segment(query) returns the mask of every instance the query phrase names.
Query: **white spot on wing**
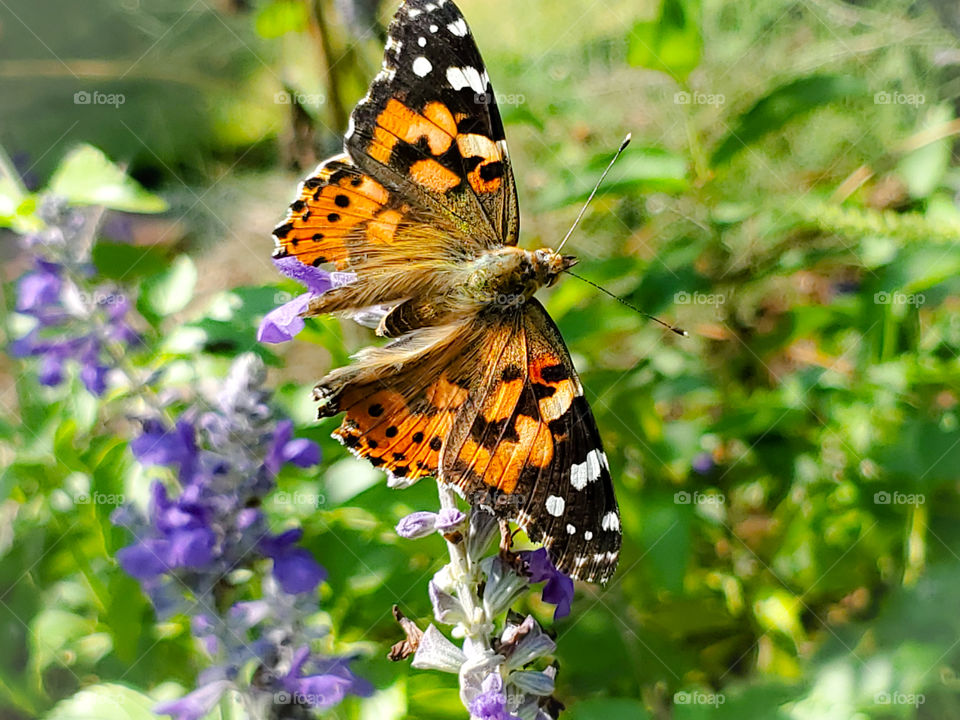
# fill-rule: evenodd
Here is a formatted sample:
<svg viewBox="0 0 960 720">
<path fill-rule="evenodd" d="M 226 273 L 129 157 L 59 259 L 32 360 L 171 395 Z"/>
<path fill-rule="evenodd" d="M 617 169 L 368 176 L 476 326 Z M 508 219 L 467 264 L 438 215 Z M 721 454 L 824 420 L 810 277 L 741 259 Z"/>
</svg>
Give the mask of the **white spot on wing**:
<svg viewBox="0 0 960 720">
<path fill-rule="evenodd" d="M 418 38 L 418 45 L 421 47 L 425 47 L 427 43 L 426 38 L 422 36 Z"/>
<path fill-rule="evenodd" d="M 454 35 L 461 37 L 466 37 L 468 30 L 465 20 L 460 18 L 454 22 L 447 25 L 447 29 Z"/>
<path fill-rule="evenodd" d="M 576 529 L 574 525 L 570 524 L 567 524 L 566 527 L 568 534 L 572 535 L 576 533 Z"/>
<path fill-rule="evenodd" d="M 555 517 L 559 517 L 563 513 L 565 506 L 565 502 L 563 498 L 555 495 L 549 495 L 546 500 L 545 505 L 548 513 Z"/>
<path fill-rule="evenodd" d="M 593 536 L 592 532 L 588 530 L 584 532 L 584 538 L 588 541 L 592 540 Z"/>
<path fill-rule="evenodd" d="M 433 68 L 432 64 L 426 57 L 420 56 L 415 59 L 412 67 L 415 74 L 419 77 L 425 77 Z"/>
<path fill-rule="evenodd" d="M 411 18 L 415 18 L 422 14 L 422 10 L 415 8 L 408 8 L 408 16 Z"/>
<path fill-rule="evenodd" d="M 585 488 L 587 484 L 587 473 L 586 462 L 578 464 L 574 464 L 571 466 L 570 479 L 572 486 L 577 490 L 581 490 Z"/>
<path fill-rule="evenodd" d="M 481 76 L 478 70 L 470 66 L 466 66 L 462 68 L 448 67 L 446 75 L 447 79 L 450 84 L 455 90 L 459 90 L 469 86 L 477 93 L 481 94 L 485 92 L 485 85 L 482 81 Z"/>
<path fill-rule="evenodd" d="M 440 27 L 435 24 L 431 24 L 429 28 L 431 33 L 436 33 Z"/>
<path fill-rule="evenodd" d="M 620 519 L 618 514 L 614 511 L 610 511 L 604 515 L 601 522 L 601 526 L 604 530 L 613 531 L 619 531 L 620 527 Z"/>
</svg>

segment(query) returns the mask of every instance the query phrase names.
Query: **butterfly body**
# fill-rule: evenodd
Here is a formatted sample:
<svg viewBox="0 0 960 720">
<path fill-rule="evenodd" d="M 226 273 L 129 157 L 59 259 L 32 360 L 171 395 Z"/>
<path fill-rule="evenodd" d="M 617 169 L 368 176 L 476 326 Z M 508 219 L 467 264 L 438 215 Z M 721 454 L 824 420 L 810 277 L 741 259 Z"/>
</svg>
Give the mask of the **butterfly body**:
<svg viewBox="0 0 960 720">
<path fill-rule="evenodd" d="M 430 475 L 452 486 L 466 499 L 522 526 L 533 541 L 544 543 L 558 568 L 585 581 L 606 581 L 616 566 L 620 545 L 620 518 L 607 459 L 579 378 L 558 329 L 533 294 L 553 284 L 576 260 L 547 248 L 528 250 L 517 247 L 519 216 L 513 173 L 492 87 L 466 22 L 452 0 L 405 0 L 391 25 L 382 69 L 352 114 L 343 154 L 326 161 L 303 184 L 284 222 L 274 232 L 278 257 L 295 257 L 305 264 L 331 265 L 354 274 L 356 280 L 312 299 L 306 314 L 351 313 L 382 307 L 377 333 L 390 341 L 358 352 L 350 365 L 331 371 L 314 389 L 321 417 L 345 414 L 334 435 L 356 455 L 387 471 L 390 486 L 403 487 Z"/>
</svg>

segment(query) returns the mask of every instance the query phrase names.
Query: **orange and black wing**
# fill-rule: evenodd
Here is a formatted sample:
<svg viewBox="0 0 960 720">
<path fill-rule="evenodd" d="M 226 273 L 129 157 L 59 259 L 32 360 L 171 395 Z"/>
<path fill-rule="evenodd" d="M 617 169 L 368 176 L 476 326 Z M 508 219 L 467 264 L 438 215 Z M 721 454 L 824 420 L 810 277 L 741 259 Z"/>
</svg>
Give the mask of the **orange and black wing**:
<svg viewBox="0 0 960 720">
<path fill-rule="evenodd" d="M 561 334 L 540 303 L 532 299 L 515 313 L 491 314 L 489 321 L 494 327 L 483 350 L 485 371 L 470 392 L 471 402 L 463 405 L 444 445 L 439 478 L 456 486 L 474 504 L 486 505 L 502 517 L 517 521 L 533 542 L 543 542 L 556 566 L 574 577 L 590 581 L 606 582 L 616 568 L 621 543 L 620 518 L 607 460 L 595 422 Z"/>
<path fill-rule="evenodd" d="M 487 72 L 466 21 L 453 2 L 442 0 L 405 0 L 390 26 L 382 69 L 353 112 L 344 147 L 359 168 L 371 177 L 456 227 L 460 234 L 488 246 L 516 244 L 519 228 L 516 190 L 502 123 Z"/>
<path fill-rule="evenodd" d="M 360 171 L 346 154 L 327 159 L 314 173 L 300 184 L 297 200 L 292 203 L 284 220 L 273 232 L 277 246 L 274 257 L 296 257 L 304 264 L 317 266 L 332 262 L 339 270 L 348 270 L 360 264 L 379 248 L 386 248 L 396 239 L 401 222 L 408 223 L 413 209 L 395 193 L 391 193 L 380 183 Z"/>
</svg>

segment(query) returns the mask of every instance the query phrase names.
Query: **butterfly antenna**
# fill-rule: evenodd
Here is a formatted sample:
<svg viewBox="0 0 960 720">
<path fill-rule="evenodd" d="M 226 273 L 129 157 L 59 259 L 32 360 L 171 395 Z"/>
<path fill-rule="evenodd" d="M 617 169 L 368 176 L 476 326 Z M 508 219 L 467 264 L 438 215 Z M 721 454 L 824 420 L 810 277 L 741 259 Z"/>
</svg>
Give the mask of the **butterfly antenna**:
<svg viewBox="0 0 960 720">
<path fill-rule="evenodd" d="M 574 231 L 583 217 L 586 211 L 607 175 L 617 160 L 629 144 L 631 140 L 632 136 L 629 132 L 624 139 L 616 153 L 604 171 L 581 209 L 579 214 L 571 227 L 557 248 L 555 252 L 559 253 L 562 248 Z"/>
<path fill-rule="evenodd" d="M 566 269 L 566 273 L 588 284 L 613 298 L 622 304 L 643 316 L 654 321 L 667 329 L 680 336 L 685 337 L 689 337 L 687 331 L 672 325 L 652 315 L 641 310 L 622 298 L 618 296 L 594 282 L 570 271 Z"/>
</svg>

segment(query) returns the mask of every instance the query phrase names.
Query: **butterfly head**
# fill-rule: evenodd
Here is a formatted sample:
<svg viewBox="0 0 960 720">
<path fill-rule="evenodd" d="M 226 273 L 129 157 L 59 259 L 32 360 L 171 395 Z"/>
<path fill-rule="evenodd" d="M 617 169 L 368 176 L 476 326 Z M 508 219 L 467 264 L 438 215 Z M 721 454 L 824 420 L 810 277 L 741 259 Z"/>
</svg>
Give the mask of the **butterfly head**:
<svg viewBox="0 0 960 720">
<path fill-rule="evenodd" d="M 549 287 L 555 283 L 561 273 L 577 264 L 578 260 L 575 256 L 561 254 L 550 248 L 541 248 L 532 253 L 532 260 L 536 275 L 540 285 Z"/>
</svg>

